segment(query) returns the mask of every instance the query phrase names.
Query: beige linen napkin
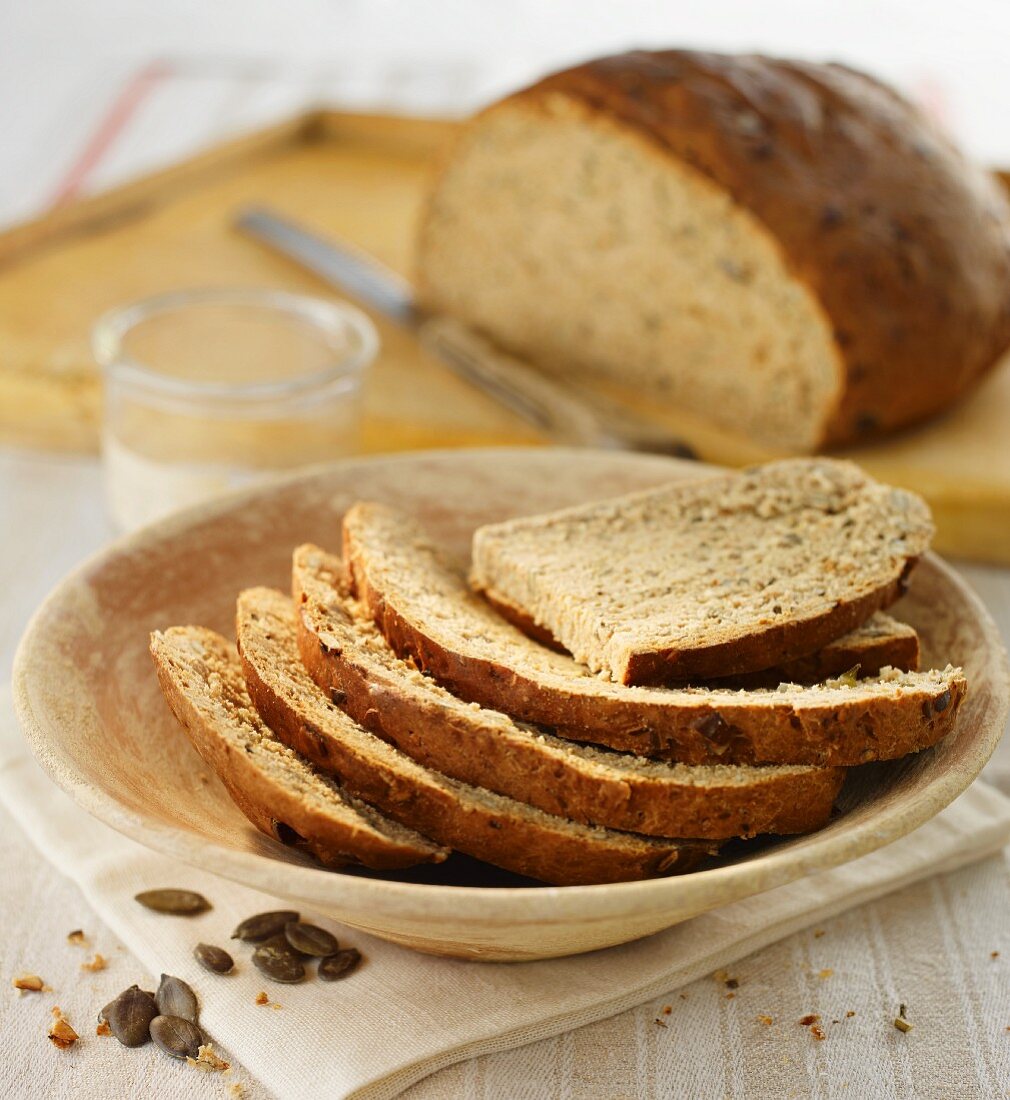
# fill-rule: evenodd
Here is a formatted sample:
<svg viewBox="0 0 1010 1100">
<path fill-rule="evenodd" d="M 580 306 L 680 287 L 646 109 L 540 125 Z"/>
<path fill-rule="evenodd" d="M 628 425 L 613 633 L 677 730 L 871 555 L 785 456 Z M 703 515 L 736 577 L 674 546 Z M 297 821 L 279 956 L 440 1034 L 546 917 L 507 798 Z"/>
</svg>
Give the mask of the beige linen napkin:
<svg viewBox="0 0 1010 1100">
<path fill-rule="evenodd" d="M 192 948 L 199 940 L 226 945 L 231 930 L 242 917 L 276 905 L 276 900 L 156 854 L 90 818 L 48 780 L 27 752 L 13 719 L 8 696 L 0 696 L 0 797 L 45 857 L 78 885 L 94 909 L 150 973 L 173 972 L 193 984 L 202 1001 L 201 1021 L 210 1037 L 234 1055 L 266 1088 L 281 1098 L 353 1097 L 370 1100 L 391 1097 L 434 1070 L 480 1054 L 508 1049 L 602 1019 L 669 992 L 789 934 L 924 877 L 954 869 L 999 850 L 1010 837 L 1010 799 L 979 782 L 938 817 L 908 837 L 853 863 L 733 904 L 636 943 L 573 958 L 521 964 L 477 964 L 422 956 L 349 929 L 333 928 L 342 940 L 361 948 L 368 962 L 353 978 L 329 985 L 314 981 L 297 986 L 270 985 L 251 966 L 244 948 L 234 952 L 241 971 L 225 979 L 207 974 L 192 960 Z M 212 911 L 188 920 L 152 914 L 132 900 L 139 890 L 162 886 L 180 886 L 201 891 L 214 903 Z M 261 988 L 284 1006 L 277 1012 L 254 1005 Z"/>
</svg>

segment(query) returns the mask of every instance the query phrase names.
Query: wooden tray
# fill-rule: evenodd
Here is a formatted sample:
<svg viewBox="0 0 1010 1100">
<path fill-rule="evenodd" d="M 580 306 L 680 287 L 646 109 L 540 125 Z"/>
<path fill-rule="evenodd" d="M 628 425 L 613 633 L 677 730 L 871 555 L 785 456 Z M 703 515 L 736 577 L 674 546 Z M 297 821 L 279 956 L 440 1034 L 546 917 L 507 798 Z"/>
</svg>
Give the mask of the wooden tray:
<svg viewBox="0 0 1010 1100">
<path fill-rule="evenodd" d="M 83 452 L 96 449 L 100 386 L 87 341 L 94 318 L 115 304 L 165 290 L 200 285 L 273 285 L 325 294 L 316 280 L 229 229 L 234 211 L 247 202 L 263 201 L 312 225 L 356 243 L 404 274 L 410 274 L 417 213 L 430 168 L 457 128 L 455 123 L 320 111 L 220 147 L 175 167 L 62 209 L 0 236 L 0 441 Z M 950 554 L 1010 563 L 1010 361 L 965 402 L 941 419 L 888 441 L 847 452 L 880 477 L 924 493 L 939 523 L 938 547 Z M 376 317 L 384 347 L 367 386 L 364 446 L 370 452 L 413 448 L 538 442 L 525 425 L 422 353 L 410 335 Z M 708 461 L 738 464 L 766 457 L 696 422 L 671 416 L 665 422 Z M 633 406 L 633 394 L 619 397 Z"/>
<path fill-rule="evenodd" d="M 454 123 L 320 111 L 218 147 L 187 162 L 55 211 L 0 236 L 0 442 L 74 451 L 97 451 L 101 388 L 89 345 L 91 325 L 102 312 L 123 302 L 174 289 L 197 286 L 278 286 L 310 293 L 329 293 L 317 280 L 230 229 L 235 211 L 247 203 L 264 202 L 313 226 L 358 244 L 397 270 L 409 272 L 416 216 L 430 165 L 455 129 Z M 536 442 L 536 437 L 509 412 L 456 378 L 420 350 L 410 334 L 376 316 L 383 349 L 366 387 L 365 449 L 389 451 L 426 447 Z"/>
</svg>

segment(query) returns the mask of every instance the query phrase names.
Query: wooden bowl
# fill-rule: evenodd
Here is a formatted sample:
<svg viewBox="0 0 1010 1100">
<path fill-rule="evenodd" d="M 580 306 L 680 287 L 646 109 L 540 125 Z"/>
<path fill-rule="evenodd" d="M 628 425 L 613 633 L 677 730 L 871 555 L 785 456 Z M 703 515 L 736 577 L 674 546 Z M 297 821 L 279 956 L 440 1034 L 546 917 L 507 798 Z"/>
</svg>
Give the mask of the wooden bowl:
<svg viewBox="0 0 1010 1100">
<path fill-rule="evenodd" d="M 412 511 L 436 536 L 464 552 L 475 525 L 647 487 L 699 472 L 694 464 L 656 457 L 540 449 L 429 453 L 344 462 L 186 511 L 114 544 L 64 580 L 40 608 L 22 640 L 15 667 L 15 702 L 28 739 L 47 772 L 90 813 L 151 848 L 387 939 L 428 952 L 485 960 L 530 959 L 583 952 L 642 937 L 715 907 L 856 858 L 900 837 L 933 816 L 970 785 L 990 756 L 1003 730 L 1010 696 L 1006 657 L 992 619 L 960 578 L 933 555 L 922 561 L 898 613 L 919 629 L 925 665 L 962 664 L 970 685 L 955 731 L 938 747 L 901 761 L 855 769 L 844 787 L 839 816 L 816 834 L 775 843 L 740 843 L 732 862 L 684 876 L 627 884 L 558 888 L 524 884 L 457 857 L 440 870 L 394 876 L 325 871 L 252 829 L 196 755 L 162 699 L 147 648 L 149 631 L 175 624 L 203 624 L 233 636 L 234 599 L 241 588 L 262 583 L 288 588 L 291 549 L 304 540 L 339 549 L 341 514 L 356 499 L 375 499 Z"/>
</svg>

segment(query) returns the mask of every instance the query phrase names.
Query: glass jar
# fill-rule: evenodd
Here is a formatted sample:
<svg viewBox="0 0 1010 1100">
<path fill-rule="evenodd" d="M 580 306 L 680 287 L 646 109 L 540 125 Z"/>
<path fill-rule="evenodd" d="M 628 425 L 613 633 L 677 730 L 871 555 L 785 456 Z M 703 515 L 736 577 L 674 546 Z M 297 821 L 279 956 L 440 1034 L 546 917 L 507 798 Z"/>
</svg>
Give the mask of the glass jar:
<svg viewBox="0 0 1010 1100">
<path fill-rule="evenodd" d="M 363 375 L 378 350 L 378 334 L 367 316 L 346 303 L 263 289 L 202 289 L 165 294 L 115 309 L 98 320 L 93 333 L 93 352 L 105 376 L 102 445 L 108 507 L 122 529 L 131 529 L 169 512 L 274 473 L 354 453 L 359 447 L 360 405 Z"/>
</svg>

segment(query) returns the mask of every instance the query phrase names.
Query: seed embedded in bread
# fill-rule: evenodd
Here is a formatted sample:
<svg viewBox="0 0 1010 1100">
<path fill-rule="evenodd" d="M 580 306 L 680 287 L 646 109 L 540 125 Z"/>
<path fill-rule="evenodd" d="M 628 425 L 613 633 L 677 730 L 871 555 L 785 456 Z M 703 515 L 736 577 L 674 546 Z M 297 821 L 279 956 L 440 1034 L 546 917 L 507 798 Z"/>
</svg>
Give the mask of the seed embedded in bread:
<svg viewBox="0 0 1010 1100">
<path fill-rule="evenodd" d="M 808 655 L 857 626 L 902 594 L 910 570 L 935 533 L 927 506 L 917 495 L 876 483 L 852 463 L 822 459 L 796 459 L 670 485 L 543 516 L 518 519 L 479 528 L 474 534 L 472 576 L 475 587 L 507 601 L 552 635 L 589 669 L 628 685 L 684 681 L 754 672 Z"/>
</svg>

